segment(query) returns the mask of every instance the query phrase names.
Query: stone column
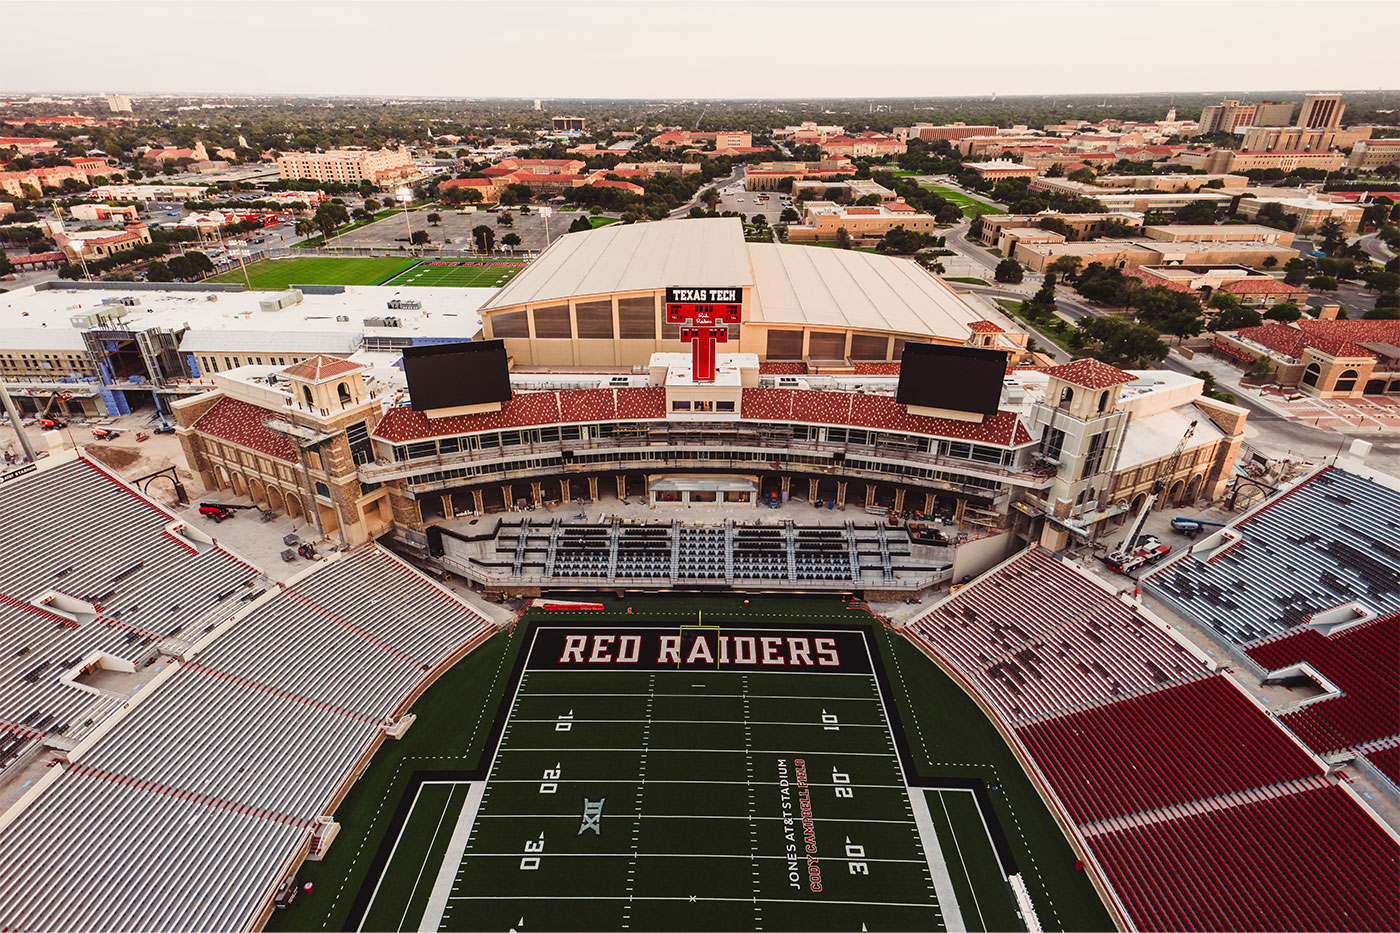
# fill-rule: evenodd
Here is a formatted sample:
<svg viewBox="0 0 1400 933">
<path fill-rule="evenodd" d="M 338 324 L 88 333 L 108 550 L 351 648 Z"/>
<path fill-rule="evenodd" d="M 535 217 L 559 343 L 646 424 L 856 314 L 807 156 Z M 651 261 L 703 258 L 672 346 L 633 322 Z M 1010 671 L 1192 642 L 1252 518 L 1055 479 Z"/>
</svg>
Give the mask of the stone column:
<svg viewBox="0 0 1400 933">
<path fill-rule="evenodd" d="M 897 512 L 902 512 L 905 507 L 906 490 L 902 488 L 896 488 L 893 510 Z"/>
<path fill-rule="evenodd" d="M 473 507 L 475 514 L 480 514 L 484 513 L 484 502 L 482 490 L 478 488 L 472 490 Z"/>
<path fill-rule="evenodd" d="M 508 511 L 514 509 L 514 501 L 512 484 L 502 484 L 501 487 L 506 510 Z"/>
<path fill-rule="evenodd" d="M 570 480 L 566 478 L 559 479 L 560 488 L 561 502 L 567 505 L 571 500 Z"/>
<path fill-rule="evenodd" d="M 533 503 L 536 508 L 542 507 L 543 489 L 543 485 L 542 481 L 531 481 L 531 494 Z"/>
<path fill-rule="evenodd" d="M 876 485 L 872 483 L 868 483 L 865 487 L 866 494 L 865 499 L 865 505 L 868 507 L 875 505 L 876 489 Z"/>
<path fill-rule="evenodd" d="M 846 501 L 847 481 L 838 481 L 837 489 L 836 504 L 838 508 L 844 508 Z"/>
<path fill-rule="evenodd" d="M 444 518 L 449 520 L 455 518 L 455 512 L 451 493 L 440 494 L 442 505 Z"/>
<path fill-rule="evenodd" d="M 588 479 L 588 486 L 590 502 L 597 502 L 599 498 L 598 483 L 598 476 L 590 476 Z"/>
<path fill-rule="evenodd" d="M 791 475 L 783 475 L 781 478 L 781 490 L 783 494 L 790 494 L 791 479 Z"/>
<path fill-rule="evenodd" d="M 926 492 L 923 512 L 928 516 L 933 516 L 937 498 L 935 494 Z"/>
<path fill-rule="evenodd" d="M 818 496 L 818 480 L 814 478 L 808 478 L 809 488 L 809 502 L 815 503 Z"/>
<path fill-rule="evenodd" d="M 626 496 L 626 481 L 625 474 L 620 473 L 615 475 L 617 490 L 617 495 L 620 500 Z"/>
</svg>

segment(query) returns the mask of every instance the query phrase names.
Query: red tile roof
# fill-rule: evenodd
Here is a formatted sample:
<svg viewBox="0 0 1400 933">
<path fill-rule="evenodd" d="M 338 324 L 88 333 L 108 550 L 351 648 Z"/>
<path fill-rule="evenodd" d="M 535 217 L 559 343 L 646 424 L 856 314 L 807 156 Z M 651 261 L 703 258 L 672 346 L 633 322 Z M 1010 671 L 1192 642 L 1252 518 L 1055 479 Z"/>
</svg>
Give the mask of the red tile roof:
<svg viewBox="0 0 1400 933">
<path fill-rule="evenodd" d="M 1275 323 L 1239 329 L 1238 337 L 1249 340 L 1288 357 L 1299 358 L 1308 347 L 1333 357 L 1375 358 L 1375 354 L 1358 345 L 1367 342 L 1400 343 L 1400 321 L 1374 320 L 1333 320 L 1327 321 L 1301 320 L 1292 324 Z"/>
<path fill-rule="evenodd" d="M 343 358 L 320 355 L 311 358 L 283 369 L 282 373 L 288 376 L 310 382 L 319 382 L 362 369 L 362 365 Z"/>
<path fill-rule="evenodd" d="M 760 374 L 767 375 L 804 375 L 808 373 L 808 367 L 805 362 L 797 361 L 762 361 L 759 367 Z"/>
<path fill-rule="evenodd" d="M 969 323 L 969 329 L 975 333 L 1003 333 L 1005 330 L 993 322 L 984 320 L 978 320 Z"/>
<path fill-rule="evenodd" d="M 1101 389 L 1124 384 L 1134 381 L 1136 377 L 1126 372 L 1097 360 L 1086 358 L 1043 370 L 1049 375 L 1074 385 L 1092 389 Z"/>
<path fill-rule="evenodd" d="M 914 415 L 890 396 L 794 389 L 745 388 L 743 394 L 741 414 L 746 421 L 767 421 L 812 424 L 845 425 L 947 438 L 970 440 L 1003 446 L 1016 446 L 1031 442 L 1031 436 L 1014 412 L 1000 411 L 979 423 Z"/>
<path fill-rule="evenodd" d="M 193 424 L 194 430 L 212 437 L 293 463 L 298 461 L 295 445 L 289 437 L 268 427 L 265 422 L 276 414 L 269 410 L 225 396 Z"/>
<path fill-rule="evenodd" d="M 852 362 L 854 372 L 859 375 L 898 375 L 900 371 L 900 361 L 886 362 L 870 361 L 872 362 Z"/>
<path fill-rule="evenodd" d="M 391 408 L 373 432 L 375 436 L 392 443 L 401 443 L 419 439 L 515 428 L 528 426 L 622 420 L 660 420 L 665 418 L 665 390 L 661 387 L 590 389 L 517 393 L 496 412 L 429 419 L 422 413 L 406 407 Z"/>
<path fill-rule="evenodd" d="M 1235 294 L 1285 294 L 1304 295 L 1308 293 L 1306 289 L 1290 285 L 1278 280 L 1268 277 L 1251 277 L 1222 284 L 1218 289 Z"/>
</svg>

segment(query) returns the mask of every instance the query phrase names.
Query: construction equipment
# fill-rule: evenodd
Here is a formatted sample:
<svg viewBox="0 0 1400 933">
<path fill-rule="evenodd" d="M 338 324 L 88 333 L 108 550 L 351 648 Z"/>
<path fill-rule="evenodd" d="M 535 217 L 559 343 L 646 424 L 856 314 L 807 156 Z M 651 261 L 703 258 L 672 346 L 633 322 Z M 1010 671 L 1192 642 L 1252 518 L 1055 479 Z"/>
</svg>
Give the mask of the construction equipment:
<svg viewBox="0 0 1400 933">
<path fill-rule="evenodd" d="M 65 422 L 53 418 L 41 417 L 39 420 L 39 424 L 42 429 L 47 430 L 62 428 L 66 426 Z"/>
<path fill-rule="evenodd" d="M 1224 527 L 1226 523 L 1185 517 L 1176 517 L 1171 520 L 1171 526 L 1173 530 L 1193 539 L 1201 533 L 1207 526 Z"/>
<path fill-rule="evenodd" d="M 108 428 L 94 428 L 91 432 L 92 436 L 99 440 L 113 440 L 120 436 L 121 432 L 120 430 Z"/>
<path fill-rule="evenodd" d="M 198 511 L 201 516 L 211 519 L 217 523 L 221 523 L 224 520 L 233 517 L 234 513 L 231 509 L 225 506 L 214 504 L 200 504 Z"/>
<path fill-rule="evenodd" d="M 1159 469 L 1153 484 L 1118 547 L 1102 558 L 1109 568 L 1121 574 L 1128 575 L 1137 570 L 1161 561 L 1170 553 L 1171 548 L 1161 543 L 1155 535 L 1142 534 L 1142 528 L 1154 504 L 1166 490 L 1169 479 L 1173 476 L 1187 442 L 1194 434 L 1197 424 L 1197 420 L 1192 420 L 1177 445 L 1172 455 Z"/>
</svg>

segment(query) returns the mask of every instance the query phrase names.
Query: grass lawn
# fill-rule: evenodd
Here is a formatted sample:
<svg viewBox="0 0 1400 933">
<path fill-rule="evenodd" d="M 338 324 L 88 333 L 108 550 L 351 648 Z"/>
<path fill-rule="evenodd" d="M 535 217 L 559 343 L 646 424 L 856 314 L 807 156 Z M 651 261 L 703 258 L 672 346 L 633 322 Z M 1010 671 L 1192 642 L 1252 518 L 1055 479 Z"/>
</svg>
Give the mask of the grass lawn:
<svg viewBox="0 0 1400 933">
<path fill-rule="evenodd" d="M 438 260 L 426 259 L 381 284 L 398 286 L 469 287 L 501 287 L 526 266 L 524 260 L 497 259 L 446 259 Z"/>
<path fill-rule="evenodd" d="M 261 260 L 247 266 L 248 280 L 255 290 L 277 290 L 296 284 L 375 285 L 384 283 L 417 263 L 418 259 L 381 257 L 304 257 L 306 258 Z M 236 268 L 206 280 L 211 282 L 245 284 L 244 271 Z"/>
<path fill-rule="evenodd" d="M 965 217 L 975 218 L 984 214 L 1001 214 L 1007 212 L 1002 208 L 986 204 L 961 192 L 943 186 L 933 185 L 925 185 L 924 187 L 936 193 L 961 207 Z"/>
<path fill-rule="evenodd" d="M 1046 929 L 1110 929 L 1111 922 L 1051 817 L 996 731 L 970 699 L 905 639 L 850 603 L 819 597 L 692 597 L 606 597 L 602 613 L 531 612 L 508 633 L 498 634 L 445 674 L 413 707 L 417 720 L 401 740 L 386 742 L 336 812 L 343 831 L 322 862 L 307 862 L 297 877 L 316 888 L 270 920 L 268 930 L 319 929 L 418 929 L 470 782 L 491 774 L 455 877 L 442 929 L 505 929 L 524 917 L 529 929 L 854 929 L 869 918 L 873 929 L 942 929 L 942 910 L 922 872 L 922 847 L 905 808 L 906 794 L 921 794 L 928 805 L 964 920 L 971 931 L 1019 929 L 1004 872 L 1020 871 Z M 884 679 L 871 677 L 868 666 L 835 677 L 793 670 L 635 669 L 558 669 L 559 648 L 535 651 L 515 688 L 532 619 L 578 631 L 626 630 L 641 622 L 694 625 L 703 614 L 707 637 L 784 625 L 827 630 L 841 639 L 841 662 L 874 655 Z M 811 780 L 810 801 L 825 890 L 813 897 L 801 859 L 801 884 L 789 884 L 781 814 L 798 810 L 797 761 Z M 497 714 L 509 717 L 498 755 L 486 746 Z M 600 832 L 587 831 L 588 800 L 601 814 Z M 791 811 L 784 811 L 782 780 L 790 779 Z M 868 874 L 847 867 L 868 858 Z M 847 780 L 855 795 L 832 792 Z"/>
<path fill-rule="evenodd" d="M 603 216 L 594 216 L 589 218 L 591 224 L 593 228 L 597 228 L 603 226 L 614 223 L 619 222 L 620 218 Z"/>
<path fill-rule="evenodd" d="M 1029 317 L 1022 313 L 1021 307 L 1023 303 L 1020 301 L 997 298 L 997 302 L 1009 315 L 1023 322 L 1073 356 L 1078 356 L 1082 354 L 1072 349 L 1061 334 L 1052 328 L 1051 323 L 1032 321 Z"/>
<path fill-rule="evenodd" d="M 989 286 L 990 283 L 978 278 L 964 277 L 944 277 L 944 281 L 970 285 Z"/>
</svg>

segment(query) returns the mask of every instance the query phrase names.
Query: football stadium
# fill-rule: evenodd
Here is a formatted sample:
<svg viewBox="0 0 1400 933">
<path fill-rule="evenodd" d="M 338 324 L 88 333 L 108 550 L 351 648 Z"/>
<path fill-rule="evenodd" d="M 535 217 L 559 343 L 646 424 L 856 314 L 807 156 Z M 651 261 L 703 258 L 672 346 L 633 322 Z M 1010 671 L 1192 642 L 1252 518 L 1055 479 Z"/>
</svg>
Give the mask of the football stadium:
<svg viewBox="0 0 1400 933">
<path fill-rule="evenodd" d="M 1276 485 L 1240 478 L 1247 411 L 1203 394 L 1200 379 L 1081 360 L 1054 366 L 999 310 L 901 258 L 745 240 L 737 219 L 611 225 L 562 237 L 490 295 L 403 300 L 403 276 L 439 274 L 422 262 L 383 284 L 262 302 L 266 317 L 395 304 L 303 359 L 238 359 L 157 385 L 202 502 L 261 511 L 268 525 L 166 506 L 86 452 L 57 450 L 0 476 L 0 894 L 5 929 L 392 930 L 1391 930 L 1400 928 L 1400 550 L 1400 483 L 1352 456 Z M 1094 555 L 1100 540 L 1232 490 L 1229 520 L 1133 576 L 1109 572 Z M 172 335 L 169 360 L 221 357 L 222 323 Z M 31 327 L 47 301 L 66 315 L 80 289 L 18 296 Z M 285 522 L 316 543 L 307 562 L 278 544 Z"/>
</svg>

